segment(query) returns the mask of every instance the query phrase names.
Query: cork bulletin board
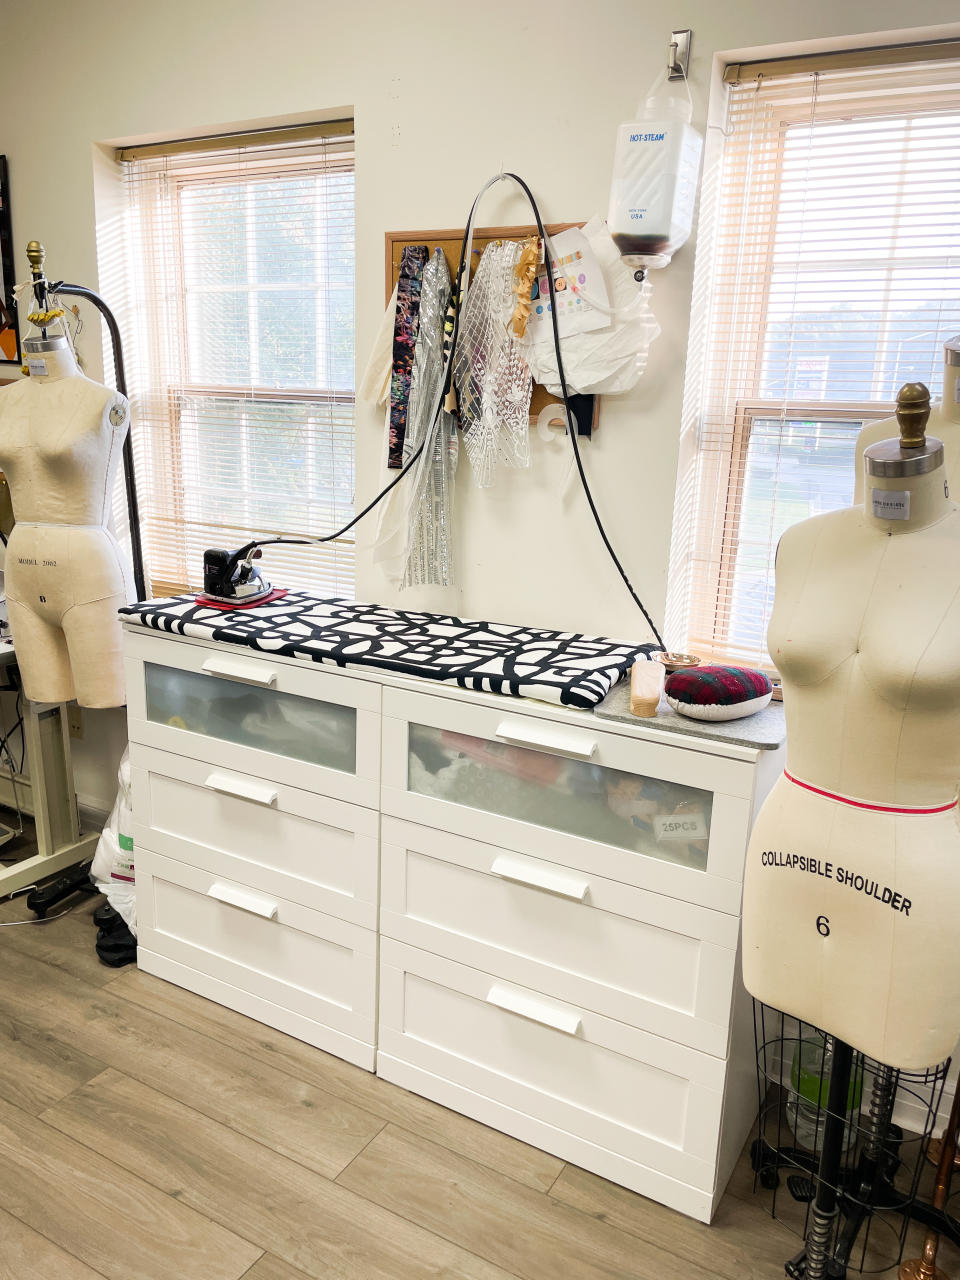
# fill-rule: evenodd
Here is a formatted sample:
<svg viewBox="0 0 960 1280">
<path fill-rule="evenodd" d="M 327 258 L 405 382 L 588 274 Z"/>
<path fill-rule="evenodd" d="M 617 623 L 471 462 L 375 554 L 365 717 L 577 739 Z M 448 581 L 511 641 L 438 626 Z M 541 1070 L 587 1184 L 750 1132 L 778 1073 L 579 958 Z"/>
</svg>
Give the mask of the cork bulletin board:
<svg viewBox="0 0 960 1280">
<path fill-rule="evenodd" d="M 403 249 L 409 245 L 427 245 L 431 256 L 437 247 L 442 250 L 446 259 L 452 280 L 456 280 L 464 232 L 462 229 L 387 232 L 385 238 L 386 260 L 385 285 L 385 303 L 388 303 L 398 280 Z M 473 237 L 471 275 L 484 249 L 491 241 L 499 239 L 521 240 L 537 234 L 537 228 L 533 224 L 526 226 L 502 226 L 475 229 Z M 545 406 L 560 403 L 559 399 L 535 382 L 531 397 L 530 416 L 534 421 Z M 552 236 L 574 227 L 583 227 L 582 221 L 546 224 L 547 234 Z M 593 431 L 597 425 L 599 397 L 593 397 Z M 579 408 L 574 407 L 575 415 L 580 418 Z"/>
</svg>

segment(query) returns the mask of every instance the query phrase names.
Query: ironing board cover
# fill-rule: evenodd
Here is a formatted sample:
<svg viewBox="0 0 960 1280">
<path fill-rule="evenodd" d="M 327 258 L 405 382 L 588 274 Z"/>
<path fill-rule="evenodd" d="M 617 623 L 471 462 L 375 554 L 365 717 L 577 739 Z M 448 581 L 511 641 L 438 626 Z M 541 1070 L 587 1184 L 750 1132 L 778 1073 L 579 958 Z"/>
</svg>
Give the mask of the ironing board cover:
<svg viewBox="0 0 960 1280">
<path fill-rule="evenodd" d="M 465 620 L 445 615 L 397 610 L 335 598 L 321 598 L 290 591 L 283 598 L 240 611 L 224 612 L 199 604 L 193 595 L 141 602 L 119 610 L 127 620 L 155 630 L 201 639 L 221 641 L 265 652 L 344 667 L 371 667 L 457 685 L 468 689 L 526 697 L 585 709 L 597 705 L 638 659 L 658 649 L 654 643 L 636 644 L 530 627 Z"/>
</svg>

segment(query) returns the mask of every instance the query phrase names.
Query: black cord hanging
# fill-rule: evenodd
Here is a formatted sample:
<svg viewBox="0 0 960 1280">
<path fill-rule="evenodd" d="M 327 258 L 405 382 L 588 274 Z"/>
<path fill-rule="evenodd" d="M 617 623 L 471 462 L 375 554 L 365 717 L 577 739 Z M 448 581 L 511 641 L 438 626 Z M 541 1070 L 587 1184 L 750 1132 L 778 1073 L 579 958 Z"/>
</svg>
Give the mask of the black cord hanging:
<svg viewBox="0 0 960 1280">
<path fill-rule="evenodd" d="M 632 584 L 606 532 L 586 476 L 577 439 L 577 424 L 566 382 L 557 318 L 556 295 L 552 269 L 548 261 L 547 278 L 551 302 L 552 328 L 563 402 L 567 415 L 568 429 L 580 481 L 594 521 L 604 546 L 631 597 L 642 613 L 660 648 L 665 649 L 662 638 L 651 616 Z M 524 192 L 533 212 L 541 241 L 548 258 L 548 240 L 538 206 L 528 185 L 515 173 L 502 173 L 485 185 L 474 199 L 464 232 L 459 265 L 454 286 L 454 325 L 438 402 L 431 425 L 435 425 L 452 382 L 454 361 L 460 330 L 461 303 L 466 276 L 466 255 L 475 213 L 482 196 L 492 183 L 502 178 L 514 181 Z M 351 529 L 383 500 L 408 472 L 423 452 L 426 439 L 420 444 L 389 483 L 352 519 L 333 533 L 302 538 L 283 537 L 252 541 L 230 556 L 226 571 L 227 578 L 242 560 L 257 548 L 269 545 L 316 545 L 336 540 Z"/>
</svg>

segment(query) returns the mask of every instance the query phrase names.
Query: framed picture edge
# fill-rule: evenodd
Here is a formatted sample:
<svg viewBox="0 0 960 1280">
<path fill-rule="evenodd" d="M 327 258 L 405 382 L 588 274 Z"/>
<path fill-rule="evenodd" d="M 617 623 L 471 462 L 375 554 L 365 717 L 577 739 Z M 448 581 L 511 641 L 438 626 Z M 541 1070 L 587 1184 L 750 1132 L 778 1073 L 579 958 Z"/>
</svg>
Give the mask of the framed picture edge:
<svg viewBox="0 0 960 1280">
<path fill-rule="evenodd" d="M 12 329 L 16 342 L 15 356 L 7 357 L 0 347 L 0 366 L 19 366 L 22 362 L 22 352 L 16 303 L 12 293 L 15 280 L 15 267 L 9 182 L 9 170 L 6 154 L 0 154 L 0 286 L 3 308 L 12 318 Z M 0 314 L 0 332 L 7 331 L 11 326 L 2 324 L 3 318 Z"/>
</svg>

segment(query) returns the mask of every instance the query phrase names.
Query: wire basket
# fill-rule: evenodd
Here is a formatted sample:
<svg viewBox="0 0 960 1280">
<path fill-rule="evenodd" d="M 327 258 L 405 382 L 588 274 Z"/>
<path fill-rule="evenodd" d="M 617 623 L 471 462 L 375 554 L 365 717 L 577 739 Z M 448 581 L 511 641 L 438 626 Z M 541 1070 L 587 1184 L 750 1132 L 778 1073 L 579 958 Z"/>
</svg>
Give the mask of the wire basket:
<svg viewBox="0 0 960 1280">
<path fill-rule="evenodd" d="M 875 1275 L 899 1263 L 941 1099 L 949 1061 L 923 1071 L 900 1071 L 855 1052 L 846 1102 L 840 1163 L 835 1186 L 839 1208 L 826 1243 L 827 1276 L 843 1278 L 849 1271 Z M 833 1038 L 820 1029 L 754 1001 L 754 1018 L 759 1106 L 757 1134 L 750 1149 L 755 1191 L 769 1193 L 770 1213 L 809 1243 L 812 1207 L 818 1179 L 834 1045 Z M 785 1264 L 788 1277 L 805 1276 L 805 1248 Z"/>
</svg>

